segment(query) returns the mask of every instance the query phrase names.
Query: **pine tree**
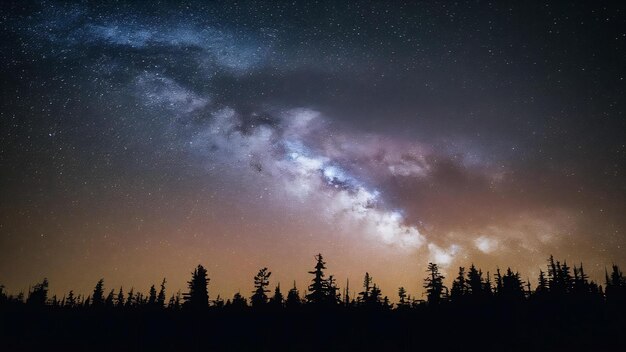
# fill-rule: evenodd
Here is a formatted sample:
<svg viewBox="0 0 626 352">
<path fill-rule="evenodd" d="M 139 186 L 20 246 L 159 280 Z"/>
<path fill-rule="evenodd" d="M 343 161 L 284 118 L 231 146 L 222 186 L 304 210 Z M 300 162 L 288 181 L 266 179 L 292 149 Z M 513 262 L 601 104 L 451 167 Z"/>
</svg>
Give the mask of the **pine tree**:
<svg viewBox="0 0 626 352">
<path fill-rule="evenodd" d="M 165 305 L 166 294 L 165 289 L 166 279 L 164 278 L 161 284 L 159 292 L 157 296 L 156 303 L 159 308 L 163 308 Z"/>
<path fill-rule="evenodd" d="M 180 309 L 181 307 L 181 290 L 177 291 L 176 295 L 174 298 L 173 307 L 170 307 L 176 310 Z"/>
<path fill-rule="evenodd" d="M 428 303 L 431 305 L 435 305 L 439 304 L 443 300 L 445 287 L 443 283 L 444 276 L 440 274 L 437 264 L 429 263 L 428 266 L 427 271 L 429 275 L 424 279 L 424 286 L 423 286 L 426 290 Z"/>
<path fill-rule="evenodd" d="M 498 269 L 497 267 L 495 278 L 496 284 L 495 289 L 495 293 L 499 295 L 499 294 L 503 293 L 502 292 L 503 285 L 502 278 L 499 267 Z"/>
<path fill-rule="evenodd" d="M 65 302 L 65 306 L 69 308 L 74 308 L 76 305 L 77 304 L 76 299 L 74 295 L 73 290 L 70 290 L 68 294 Z"/>
<path fill-rule="evenodd" d="M 231 303 L 231 307 L 239 309 L 243 309 L 247 308 L 248 304 L 246 298 L 243 297 L 240 293 L 241 292 L 237 292 L 233 297 L 233 299 Z"/>
<path fill-rule="evenodd" d="M 112 288 L 105 300 L 105 306 L 108 308 L 112 308 L 114 305 L 114 298 L 115 296 L 114 291 Z"/>
<path fill-rule="evenodd" d="M 330 275 L 328 280 L 326 282 L 326 298 L 325 302 L 328 304 L 333 305 L 338 304 L 340 301 L 339 289 L 336 284 L 336 282 L 333 275 Z"/>
<path fill-rule="evenodd" d="M 134 288 L 131 288 L 129 292 L 128 291 L 128 296 L 126 301 L 125 303 L 125 307 L 128 308 L 132 307 L 134 303 L 133 301 L 135 297 L 134 294 Z"/>
<path fill-rule="evenodd" d="M 474 297 L 481 297 L 483 294 L 483 285 L 482 272 L 475 267 L 472 263 L 467 275 L 468 280 L 467 281 L 468 289 L 469 293 Z"/>
<path fill-rule="evenodd" d="M 315 256 L 317 262 L 314 271 L 310 271 L 309 274 L 315 275 L 309 288 L 309 294 L 306 295 L 306 298 L 309 303 L 316 304 L 320 304 L 325 302 L 327 294 L 327 283 L 324 277 L 325 275 L 323 271 L 326 267 L 321 254 Z"/>
<path fill-rule="evenodd" d="M 100 279 L 97 283 L 94 289 L 93 293 L 91 297 L 91 306 L 96 307 L 102 307 L 104 304 L 104 288 L 103 284 L 104 280 Z"/>
<path fill-rule="evenodd" d="M 282 293 L 280 289 L 280 283 L 276 286 L 273 297 L 271 298 L 271 302 L 273 306 L 278 307 L 282 307 L 284 302 L 284 298 Z"/>
<path fill-rule="evenodd" d="M 368 272 L 366 272 L 363 282 L 363 291 L 359 293 L 359 302 L 363 304 L 365 304 L 370 301 L 371 288 L 372 282 L 373 281 L 371 276 L 370 276 Z"/>
<path fill-rule="evenodd" d="M 254 283 L 255 289 L 251 298 L 251 303 L 253 307 L 259 307 L 265 305 L 267 302 L 268 296 L 267 298 L 266 292 L 271 292 L 265 288 L 269 285 L 269 278 L 271 274 L 267 268 L 261 268 L 257 274 L 254 278 Z"/>
<path fill-rule="evenodd" d="M 540 269 L 538 281 L 538 285 L 535 291 L 535 293 L 541 295 L 545 294 L 549 292 L 549 285 L 548 281 L 545 276 L 545 273 L 541 270 Z"/>
<path fill-rule="evenodd" d="M 381 301 L 382 293 L 380 288 L 375 284 L 374 284 L 370 292 L 369 298 L 369 302 L 368 303 L 372 306 L 379 306 L 381 305 Z"/>
<path fill-rule="evenodd" d="M 221 308 L 224 307 L 225 303 L 224 301 L 219 294 L 218 295 L 214 301 L 213 299 L 213 306 L 217 308 Z"/>
<path fill-rule="evenodd" d="M 512 271 L 509 267 L 506 273 L 502 278 L 502 289 L 500 295 L 506 299 L 515 300 L 520 300 L 524 298 L 525 294 L 524 295 L 523 283 L 518 272 L 514 273 Z"/>
<path fill-rule="evenodd" d="M 117 297 L 116 301 L 116 305 L 119 309 L 120 308 L 124 307 L 125 301 L 124 296 L 123 289 L 124 288 L 120 287 Z"/>
<path fill-rule="evenodd" d="M 287 308 L 294 308 L 300 306 L 302 302 L 301 301 L 300 294 L 296 286 L 296 282 L 294 280 L 294 284 L 292 288 L 288 291 L 287 298 L 285 304 Z"/>
<path fill-rule="evenodd" d="M 210 280 L 207 276 L 207 271 L 202 265 L 198 265 L 196 269 L 192 273 L 192 279 L 188 283 L 189 292 L 183 294 L 184 304 L 187 307 L 197 309 L 207 308 L 209 300 L 208 291 L 207 287 Z"/>
<path fill-rule="evenodd" d="M 561 275 L 563 287 L 563 293 L 569 293 L 572 291 L 573 281 L 574 281 L 570 271 L 570 267 L 567 265 L 566 261 L 564 261 L 562 266 L 561 267 Z"/>
<path fill-rule="evenodd" d="M 626 304 L 626 281 L 623 276 L 623 274 L 617 265 L 612 265 L 612 272 L 610 276 L 608 274 L 605 269 L 606 283 L 606 288 L 605 292 L 607 303 L 612 304 Z"/>
<path fill-rule="evenodd" d="M 26 303 L 30 305 L 37 306 L 42 306 L 46 305 L 47 301 L 48 289 L 49 281 L 45 277 L 42 282 L 37 284 L 33 287 L 31 292 L 30 289 Z"/>
<path fill-rule="evenodd" d="M 349 307 L 350 305 L 350 296 L 349 283 L 349 279 L 346 279 L 346 286 L 344 290 L 344 300 L 343 304 L 345 307 Z"/>
<path fill-rule="evenodd" d="M 452 301 L 457 301 L 461 299 L 466 295 L 468 290 L 468 286 L 465 277 L 465 271 L 464 267 L 459 267 L 459 272 L 457 278 L 453 281 L 451 291 L 450 297 Z"/>
<path fill-rule="evenodd" d="M 148 300 L 147 304 L 152 307 L 155 306 L 156 306 L 157 293 L 154 285 L 153 285 L 150 287 Z"/>
<path fill-rule="evenodd" d="M 407 306 L 408 305 L 407 298 L 407 293 L 404 287 L 399 287 L 398 292 L 399 299 L 398 308 L 403 308 Z"/>
</svg>

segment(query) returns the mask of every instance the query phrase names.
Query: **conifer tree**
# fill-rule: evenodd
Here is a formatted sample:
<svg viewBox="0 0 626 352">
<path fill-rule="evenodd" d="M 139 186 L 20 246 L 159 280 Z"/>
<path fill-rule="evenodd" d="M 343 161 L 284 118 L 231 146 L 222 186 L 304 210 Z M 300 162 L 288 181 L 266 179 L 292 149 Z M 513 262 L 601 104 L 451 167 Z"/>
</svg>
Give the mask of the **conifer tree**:
<svg viewBox="0 0 626 352">
<path fill-rule="evenodd" d="M 333 275 L 330 275 L 327 281 L 326 282 L 326 300 L 325 300 L 327 304 L 334 305 L 340 303 L 340 294 L 338 293 L 339 289 L 336 284 L 336 280 L 335 280 Z"/>
<path fill-rule="evenodd" d="M 301 301 L 300 294 L 296 286 L 296 282 L 294 280 L 294 284 L 292 288 L 288 291 L 287 298 L 285 303 L 286 307 L 290 308 L 294 308 L 300 306 L 302 302 Z"/>
<path fill-rule="evenodd" d="M 150 288 L 149 293 L 147 304 L 152 307 L 155 306 L 156 306 L 157 293 L 154 285 L 153 284 Z"/>
<path fill-rule="evenodd" d="M 276 307 L 282 307 L 284 302 L 284 298 L 280 288 L 280 283 L 276 286 L 273 297 L 271 299 L 271 303 Z"/>
<path fill-rule="evenodd" d="M 271 274 L 267 268 L 261 268 L 257 274 L 254 278 L 254 283 L 255 289 L 251 298 L 251 303 L 253 307 L 258 307 L 262 306 L 267 303 L 268 298 L 266 293 L 271 291 L 266 289 L 269 284 L 269 278 Z"/>
<path fill-rule="evenodd" d="M 166 294 L 165 289 L 166 280 L 164 277 L 163 280 L 161 284 L 159 292 L 156 299 L 156 303 L 159 308 L 163 308 L 165 305 Z"/>
<path fill-rule="evenodd" d="M 398 305 L 399 309 L 401 307 L 403 308 L 407 306 L 408 305 L 407 298 L 407 293 L 404 287 L 400 287 L 398 290 L 399 301 Z"/>
<path fill-rule="evenodd" d="M 468 286 L 465 277 L 465 271 L 464 267 L 459 267 L 459 272 L 457 278 L 453 281 L 450 296 L 451 300 L 457 301 L 467 294 Z"/>
<path fill-rule="evenodd" d="M 47 279 L 48 278 L 44 278 L 42 282 L 37 284 L 33 286 L 32 291 L 29 292 L 28 297 L 26 303 L 30 305 L 37 306 L 43 306 L 47 303 L 48 287 L 49 283 Z"/>
<path fill-rule="evenodd" d="M 120 286 L 116 300 L 116 305 L 119 309 L 120 308 L 124 307 L 125 301 L 123 290 L 122 286 L 121 288 Z"/>
<path fill-rule="evenodd" d="M 535 293 L 538 294 L 542 295 L 548 293 L 549 289 L 548 284 L 549 286 L 548 281 L 545 276 L 545 274 L 541 269 L 539 272 L 538 284 Z"/>
<path fill-rule="evenodd" d="M 68 294 L 65 302 L 65 306 L 69 308 L 74 308 L 76 305 L 76 298 L 73 292 L 73 290 L 70 290 Z"/>
<path fill-rule="evenodd" d="M 507 267 L 507 272 L 502 278 L 502 289 L 500 295 L 504 298 L 512 300 L 520 300 L 524 298 L 525 294 L 524 295 L 523 283 L 518 272 L 513 273 L 511 269 Z"/>
<path fill-rule="evenodd" d="M 96 307 L 102 307 L 104 304 L 104 288 L 103 284 L 104 280 L 100 279 L 97 283 L 94 289 L 93 293 L 91 297 L 91 306 Z"/>
<path fill-rule="evenodd" d="M 366 272 L 363 282 L 363 291 L 359 293 L 359 301 L 363 304 L 365 304 L 370 301 L 371 288 L 372 282 L 372 277 L 368 274 L 370 273 Z"/>
<path fill-rule="evenodd" d="M 189 291 L 183 295 L 184 303 L 185 306 L 190 308 L 199 309 L 207 308 L 209 299 L 208 292 L 208 283 L 210 280 L 207 276 L 207 271 L 202 265 L 198 265 L 196 269 L 192 273 L 192 279 L 188 283 L 188 287 Z"/>
<path fill-rule="evenodd" d="M 469 293 L 474 297 L 479 297 L 483 295 L 483 285 L 482 272 L 475 267 L 472 263 L 467 275 L 467 284 Z"/>
<path fill-rule="evenodd" d="M 105 300 L 105 306 L 108 308 L 112 308 L 114 305 L 114 298 L 115 296 L 114 291 L 112 288 Z"/>
<path fill-rule="evenodd" d="M 321 254 L 315 256 L 317 262 L 314 271 L 310 271 L 309 274 L 315 275 L 309 288 L 309 294 L 306 295 L 306 298 L 309 303 L 316 304 L 320 304 L 325 302 L 327 294 L 327 282 L 324 278 L 325 275 L 323 271 L 326 267 Z"/>
<path fill-rule="evenodd" d="M 243 309 L 247 307 L 248 305 L 246 298 L 242 296 L 240 292 L 237 292 L 233 297 L 231 304 L 231 307 L 239 309 Z"/>
<path fill-rule="evenodd" d="M 444 295 L 444 291 L 446 288 L 443 283 L 444 276 L 440 274 L 437 264 L 429 263 L 427 270 L 428 276 L 424 280 L 424 286 L 423 286 L 426 290 L 428 303 L 431 305 L 436 305 L 442 302 Z"/>
<path fill-rule="evenodd" d="M 135 299 L 134 292 L 134 288 L 131 287 L 130 291 L 128 292 L 128 296 L 125 303 L 125 307 L 128 308 L 132 307 L 134 303 L 133 300 Z"/>
</svg>

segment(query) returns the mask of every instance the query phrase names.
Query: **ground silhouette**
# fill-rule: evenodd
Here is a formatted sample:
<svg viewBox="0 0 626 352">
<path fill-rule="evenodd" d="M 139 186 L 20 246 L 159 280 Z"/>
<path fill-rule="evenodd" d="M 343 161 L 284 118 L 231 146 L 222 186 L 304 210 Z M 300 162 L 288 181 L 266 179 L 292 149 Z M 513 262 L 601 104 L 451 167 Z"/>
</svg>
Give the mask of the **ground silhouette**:
<svg viewBox="0 0 626 352">
<path fill-rule="evenodd" d="M 268 297 L 271 272 L 264 267 L 253 277 L 255 289 L 248 300 L 240 292 L 225 300 L 219 296 L 210 300 L 208 271 L 200 264 L 193 270 L 186 292 L 175 292 L 166 300 L 166 279 L 161 282 L 159 290 L 153 285 L 147 295 L 132 290 L 110 290 L 106 295 L 104 278 L 99 280 L 90 295 L 76 295 L 72 290 L 62 297 L 48 297 L 48 279 L 36 284 L 25 294 L 10 295 L 0 284 L 0 340 L 5 351 L 48 350 L 130 351 L 157 350 L 203 351 L 224 350 L 281 350 L 302 351 L 355 350 L 404 351 L 420 349 L 490 351 L 554 350 L 573 351 L 613 351 L 625 349 L 622 333 L 626 325 L 626 280 L 616 264 L 606 274 L 604 286 L 589 280 L 582 265 L 571 267 L 550 257 L 545 272 L 541 270 L 535 286 L 523 281 L 520 274 L 508 268 L 491 275 L 471 265 L 468 270 L 461 266 L 449 290 L 436 263 L 429 263 L 423 283 L 425 300 L 412 298 L 403 287 L 399 287 L 396 305 L 383 294 L 369 273 L 365 274 L 362 290 L 351 298 L 348 283 L 341 294 L 333 275 L 326 276 L 326 263 L 319 253 L 311 274 L 312 278 L 306 293 L 302 295 L 295 284 L 284 297 L 278 284 Z"/>
</svg>

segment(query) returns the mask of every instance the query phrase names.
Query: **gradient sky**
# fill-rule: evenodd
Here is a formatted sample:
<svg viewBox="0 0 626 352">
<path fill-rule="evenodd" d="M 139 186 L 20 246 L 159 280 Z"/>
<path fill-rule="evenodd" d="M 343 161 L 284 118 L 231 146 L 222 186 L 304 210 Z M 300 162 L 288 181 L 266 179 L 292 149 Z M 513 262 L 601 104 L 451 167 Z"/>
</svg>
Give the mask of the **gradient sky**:
<svg viewBox="0 0 626 352">
<path fill-rule="evenodd" d="M 144 292 L 167 276 L 169 293 L 183 287 L 192 269 L 200 262 L 209 269 L 211 297 L 251 292 L 254 273 L 266 265 L 273 273 L 271 283 L 290 286 L 295 278 L 302 293 L 310 279 L 306 273 L 314 264 L 314 254 L 322 252 L 342 288 L 348 277 L 356 290 L 366 270 L 391 298 L 402 285 L 419 298 L 427 262 L 439 263 L 450 278 L 472 262 L 487 272 L 511 266 L 534 284 L 550 253 L 572 265 L 583 260 L 592 279 L 601 280 L 607 264 L 626 264 L 626 169 L 626 17 L 624 4 L 528 2 L 400 2 L 189 2 L 182 5 L 170 2 L 91 4 L 87 2 L 15 2 L 1 4 L 0 215 L 0 282 L 15 293 L 48 276 L 52 293 L 89 292 L 102 276 L 108 289 L 123 286 Z"/>
</svg>

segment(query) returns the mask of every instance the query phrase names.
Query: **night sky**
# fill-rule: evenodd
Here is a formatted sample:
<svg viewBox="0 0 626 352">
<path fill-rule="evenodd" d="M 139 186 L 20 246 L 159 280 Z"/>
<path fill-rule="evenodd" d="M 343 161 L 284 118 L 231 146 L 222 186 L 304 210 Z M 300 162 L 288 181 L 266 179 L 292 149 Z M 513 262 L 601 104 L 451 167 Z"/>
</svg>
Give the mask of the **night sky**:
<svg viewBox="0 0 626 352">
<path fill-rule="evenodd" d="M 536 277 L 550 254 L 573 265 L 583 261 L 592 279 L 603 281 L 605 266 L 626 263 L 626 12 L 624 2 L 431 2 L 206 2 L 179 4 L 164 2 L 96 4 L 16 1 L 1 3 L 0 216 L 0 282 L 11 292 L 18 292 L 48 276 L 52 293 L 89 292 L 102 276 L 106 286 L 144 291 L 167 276 L 169 293 L 183 288 L 197 263 L 208 267 L 210 296 L 230 297 L 237 291 L 250 295 L 253 275 L 265 265 L 273 272 L 271 283 L 306 289 L 316 253 L 322 252 L 341 287 L 347 278 L 356 290 L 366 270 L 391 298 L 400 285 L 419 298 L 427 262 L 438 262 L 451 280 L 460 265 L 476 264 L 486 272 L 510 266 L 536 286 Z"/>
</svg>

